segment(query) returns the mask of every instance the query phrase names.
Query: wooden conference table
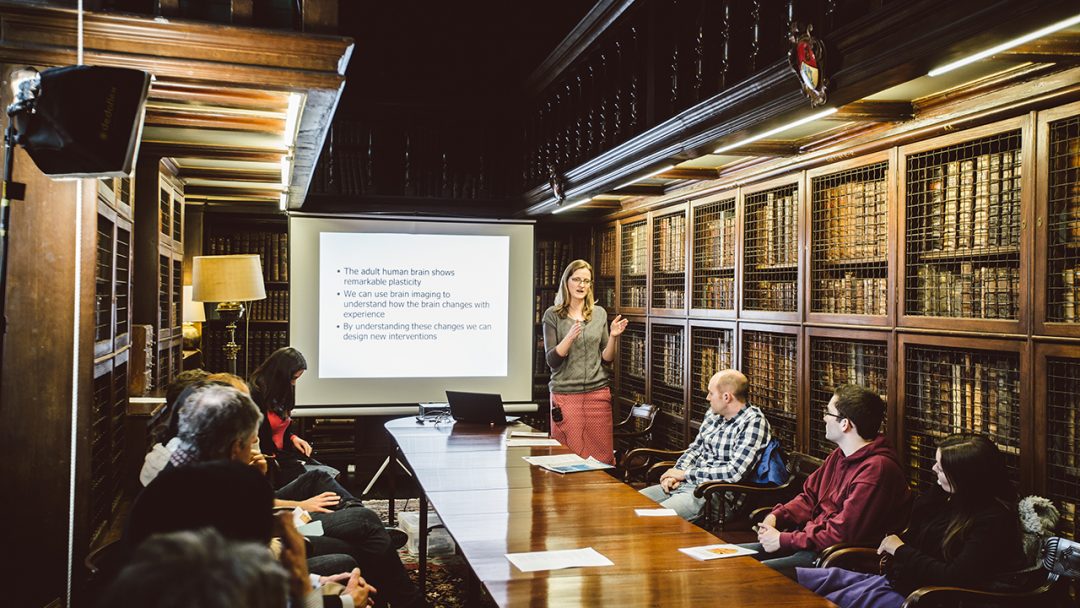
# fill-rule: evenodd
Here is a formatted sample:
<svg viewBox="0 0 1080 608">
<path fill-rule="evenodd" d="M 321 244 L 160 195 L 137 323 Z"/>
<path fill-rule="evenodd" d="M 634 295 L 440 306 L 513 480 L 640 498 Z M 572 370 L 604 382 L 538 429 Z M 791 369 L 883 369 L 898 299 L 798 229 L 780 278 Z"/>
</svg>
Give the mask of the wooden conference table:
<svg viewBox="0 0 1080 608">
<path fill-rule="evenodd" d="M 747 556 L 699 562 L 677 549 L 723 542 L 720 538 L 678 517 L 638 517 L 634 508 L 656 508 L 656 504 L 605 472 L 597 471 L 562 475 L 528 464 L 522 456 L 570 453 L 565 447 L 506 447 L 503 435 L 511 429 L 528 430 L 524 425 L 497 428 L 486 425 L 457 423 L 419 424 L 413 416 L 385 423 L 421 487 L 420 530 L 427 530 L 427 500 L 431 504 L 479 580 L 499 606 L 715 606 L 824 607 L 832 604 Z M 586 548 L 590 546 L 614 562 L 614 566 L 579 568 L 524 573 L 504 557 L 508 553 Z M 425 579 L 426 535 L 421 535 L 421 585 Z"/>
</svg>

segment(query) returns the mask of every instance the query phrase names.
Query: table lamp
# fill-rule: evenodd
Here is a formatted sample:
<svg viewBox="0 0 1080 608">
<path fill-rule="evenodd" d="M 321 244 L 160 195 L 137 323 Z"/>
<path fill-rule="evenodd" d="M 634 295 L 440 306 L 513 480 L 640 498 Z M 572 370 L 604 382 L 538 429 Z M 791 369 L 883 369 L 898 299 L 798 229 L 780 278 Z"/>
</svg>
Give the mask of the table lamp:
<svg viewBox="0 0 1080 608">
<path fill-rule="evenodd" d="M 242 302 L 262 299 L 266 297 L 259 255 L 254 254 L 237 255 L 197 256 L 193 257 L 192 284 L 192 301 L 197 302 L 217 302 L 216 311 L 225 322 L 229 340 L 223 347 L 228 373 L 236 374 L 236 357 L 241 347 L 235 342 L 236 325 L 245 310 Z"/>
<path fill-rule="evenodd" d="M 196 302 L 192 300 L 193 285 L 183 285 L 182 319 L 182 333 L 185 350 L 196 350 L 200 348 L 201 336 L 200 327 L 194 324 L 206 322 L 205 305 L 201 302 Z"/>
</svg>

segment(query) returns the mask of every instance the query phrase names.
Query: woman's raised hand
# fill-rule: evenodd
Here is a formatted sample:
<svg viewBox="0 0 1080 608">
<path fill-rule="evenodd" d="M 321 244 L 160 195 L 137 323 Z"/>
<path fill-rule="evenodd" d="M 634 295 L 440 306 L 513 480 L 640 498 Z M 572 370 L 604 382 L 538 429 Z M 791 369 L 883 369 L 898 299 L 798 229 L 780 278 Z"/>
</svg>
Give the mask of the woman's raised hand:
<svg viewBox="0 0 1080 608">
<path fill-rule="evenodd" d="M 617 337 L 623 333 L 629 321 L 620 315 L 617 315 L 612 322 L 610 328 L 610 337 Z"/>
</svg>

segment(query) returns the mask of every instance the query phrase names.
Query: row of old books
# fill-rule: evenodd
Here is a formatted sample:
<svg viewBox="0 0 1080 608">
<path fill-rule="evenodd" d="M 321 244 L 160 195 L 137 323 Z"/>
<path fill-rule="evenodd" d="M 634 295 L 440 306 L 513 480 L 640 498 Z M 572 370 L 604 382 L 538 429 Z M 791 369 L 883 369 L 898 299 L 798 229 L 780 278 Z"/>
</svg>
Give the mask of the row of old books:
<svg viewBox="0 0 1080 608">
<path fill-rule="evenodd" d="M 1048 395 L 1047 406 L 1048 428 L 1052 430 L 1047 434 L 1049 465 L 1065 469 L 1062 473 L 1073 479 L 1080 479 L 1080 417 L 1080 377 L 1072 377 L 1058 383 Z M 1074 368 L 1073 373 L 1080 372 Z"/>
<path fill-rule="evenodd" d="M 887 279 L 883 277 L 859 277 L 846 272 L 843 278 L 835 279 L 818 279 L 814 284 L 814 312 L 837 314 L 882 315 L 887 314 Z"/>
<path fill-rule="evenodd" d="M 1080 136 L 1078 136 L 1075 123 L 1070 134 L 1068 128 L 1057 127 L 1052 138 L 1050 182 L 1051 194 L 1051 206 L 1054 219 L 1052 225 L 1056 229 L 1051 241 L 1052 244 L 1069 243 L 1080 243 Z"/>
<path fill-rule="evenodd" d="M 1014 363 L 1002 358 L 994 358 L 953 351 L 917 351 L 912 354 L 907 373 L 911 396 L 906 405 L 907 417 L 921 420 L 925 432 L 944 434 L 963 431 L 970 431 L 988 434 L 1003 451 L 1015 451 L 1019 436 L 1019 371 Z"/>
<path fill-rule="evenodd" d="M 697 233 L 695 245 L 697 269 L 704 270 L 733 267 L 735 263 L 736 218 L 734 209 L 726 209 L 702 217 L 702 225 Z"/>
<path fill-rule="evenodd" d="M 663 308 L 676 309 L 685 307 L 685 292 L 681 287 L 677 288 L 658 288 L 654 289 L 653 298 L 653 308 Z"/>
<path fill-rule="evenodd" d="M 734 309 L 734 277 L 707 277 L 702 281 L 697 281 L 699 288 L 695 304 L 698 308 L 719 310 L 721 309 Z"/>
<path fill-rule="evenodd" d="M 959 265 L 959 269 L 926 265 L 920 265 L 914 278 L 917 295 L 913 302 L 918 308 L 916 313 L 932 316 L 996 319 L 1007 319 L 1016 318 L 1018 314 L 1019 280 L 1019 268 L 1011 266 L 985 266 L 973 267 L 972 263 L 966 262 Z"/>
<path fill-rule="evenodd" d="M 644 308 L 647 304 L 647 297 L 648 293 L 644 284 L 640 285 L 623 285 L 623 291 L 622 306 L 634 308 Z"/>
<path fill-rule="evenodd" d="M 922 192 L 916 192 L 915 210 L 910 212 L 917 232 L 914 236 L 920 251 L 947 251 L 1018 246 L 1020 238 L 1021 153 L 1018 149 L 992 154 L 982 154 L 970 159 L 942 163 L 924 169 L 926 183 Z"/>
<path fill-rule="evenodd" d="M 534 320 L 536 324 L 542 323 L 544 312 L 554 304 L 554 300 L 557 292 L 554 290 L 546 290 L 544 291 L 536 292 L 535 297 Z"/>
<path fill-rule="evenodd" d="M 254 321 L 263 321 L 288 320 L 289 316 L 289 292 L 285 289 L 269 289 L 265 291 L 267 298 L 250 302 L 249 306 L 250 314 L 249 318 Z"/>
<path fill-rule="evenodd" d="M 754 265 L 759 266 L 770 266 L 796 264 L 798 260 L 797 234 L 798 226 L 797 216 L 798 210 L 794 194 L 778 195 L 773 192 L 768 192 L 764 201 L 751 208 L 747 231 L 751 242 L 747 245 L 754 253 Z"/>
<path fill-rule="evenodd" d="M 815 348 L 812 354 L 813 383 L 830 395 L 835 388 L 845 384 L 855 384 L 875 390 L 884 400 L 887 390 L 887 354 L 885 345 L 827 340 L 815 344 Z"/>
<path fill-rule="evenodd" d="M 646 376 L 645 365 L 646 346 L 644 336 L 642 335 L 635 335 L 629 336 L 624 333 L 619 346 L 620 350 L 620 357 L 626 358 L 622 363 L 622 371 L 626 374 L 644 381 Z"/>
<path fill-rule="evenodd" d="M 332 127 L 326 145 L 315 168 L 311 184 L 311 192 L 318 193 L 352 195 L 360 195 L 374 192 L 374 167 L 373 162 L 374 144 L 374 131 L 358 123 L 336 121 Z"/>
<path fill-rule="evenodd" d="M 210 236 L 206 242 L 206 255 L 258 254 L 261 259 L 264 281 L 284 282 L 289 280 L 288 265 L 288 234 L 284 232 L 242 231 L 226 235 Z"/>
<path fill-rule="evenodd" d="M 757 281 L 752 288 L 747 290 L 746 299 L 746 308 L 755 310 L 776 311 L 792 311 L 797 310 L 797 285 L 795 281 Z"/>
<path fill-rule="evenodd" d="M 796 342 L 793 337 L 768 334 L 757 332 L 746 332 L 743 343 L 743 357 L 746 367 L 745 372 L 751 384 L 750 402 L 766 411 L 781 412 L 794 416 L 797 410 L 796 403 L 796 380 L 795 367 L 797 359 Z"/>
<path fill-rule="evenodd" d="M 648 266 L 647 252 L 649 243 L 646 224 L 642 223 L 632 226 L 625 227 L 622 234 L 622 271 L 624 275 L 643 275 L 647 272 Z"/>
<path fill-rule="evenodd" d="M 570 243 L 551 240 L 542 240 L 536 243 L 535 251 L 536 259 L 535 273 L 538 287 L 559 287 L 559 283 L 562 273 L 570 261 Z"/>
<path fill-rule="evenodd" d="M 278 349 L 288 345 L 288 331 L 283 329 L 251 329 L 246 332 L 243 326 L 237 328 L 236 341 L 242 347 L 237 358 L 238 375 L 246 376 Z M 203 352 L 207 369 L 211 371 L 222 371 L 227 369 L 222 347 L 228 340 L 225 329 L 210 325 L 203 333 Z"/>
<path fill-rule="evenodd" d="M 691 401 L 695 400 L 704 395 L 708 392 L 708 383 L 712 376 L 719 371 L 733 367 L 734 339 L 734 331 L 720 331 L 717 335 L 708 339 L 706 344 L 700 346 L 696 356 L 696 371 L 695 375 L 697 394 L 691 395 Z"/>
<path fill-rule="evenodd" d="M 686 217 L 682 215 L 674 215 L 661 218 L 657 221 L 655 228 L 657 233 L 655 257 L 658 266 L 654 270 L 658 272 L 685 272 L 686 228 Z"/>
<path fill-rule="evenodd" d="M 887 254 L 888 199 L 885 179 L 864 182 L 852 181 L 829 187 L 821 193 L 823 199 L 815 213 L 814 237 L 815 247 L 826 261 L 874 260 L 883 259 Z"/>
<path fill-rule="evenodd" d="M 597 276 L 604 277 L 612 277 L 616 276 L 618 269 L 617 263 L 618 262 L 616 232 L 612 228 L 611 230 L 605 230 L 600 234 L 599 245 L 599 257 L 595 268 Z"/>
<path fill-rule="evenodd" d="M 653 364 L 654 376 L 664 385 L 677 388 L 681 391 L 684 380 L 683 357 L 683 347 L 684 341 L 681 333 L 665 333 L 658 336 L 660 339 L 654 351 L 654 359 Z"/>
<path fill-rule="evenodd" d="M 1061 270 L 1062 287 L 1060 291 L 1051 289 L 1052 306 L 1056 304 L 1060 309 L 1060 314 L 1052 317 L 1070 323 L 1080 322 L 1080 264 Z"/>
<path fill-rule="evenodd" d="M 614 310 L 616 303 L 616 294 L 612 279 L 607 279 L 598 284 L 594 284 L 594 296 L 598 304 L 610 311 Z"/>
</svg>

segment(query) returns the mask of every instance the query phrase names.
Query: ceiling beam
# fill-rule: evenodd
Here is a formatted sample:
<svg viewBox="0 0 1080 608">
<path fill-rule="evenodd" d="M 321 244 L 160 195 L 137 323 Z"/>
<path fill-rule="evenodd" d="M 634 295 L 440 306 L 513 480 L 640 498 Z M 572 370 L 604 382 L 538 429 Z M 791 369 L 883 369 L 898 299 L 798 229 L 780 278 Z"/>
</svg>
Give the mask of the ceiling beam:
<svg viewBox="0 0 1080 608">
<path fill-rule="evenodd" d="M 181 168 L 179 174 L 180 179 L 207 179 L 212 180 L 229 179 L 244 182 L 253 182 L 281 184 L 281 174 L 279 170 L 237 169 L 218 167 L 192 167 L 190 168 Z"/>
<path fill-rule="evenodd" d="M 656 175 L 655 177 L 663 179 L 677 179 L 704 180 L 715 179 L 719 176 L 716 168 L 676 168 Z"/>
<path fill-rule="evenodd" d="M 759 140 L 735 148 L 724 153 L 742 156 L 772 156 L 777 157 L 798 155 L 799 150 L 799 146 L 794 142 L 786 140 Z"/>
<path fill-rule="evenodd" d="M 839 108 L 836 113 L 822 119 L 834 121 L 894 122 L 900 122 L 911 120 L 915 114 L 912 103 L 907 101 L 884 101 L 862 100 L 847 104 Z"/>
<path fill-rule="evenodd" d="M 653 196 L 665 194 L 665 186 L 661 185 L 635 184 L 631 184 L 613 191 L 622 196 Z"/>
<path fill-rule="evenodd" d="M 1080 33 L 1068 31 L 1054 33 L 1009 49 L 1001 52 L 997 56 L 1030 61 L 1048 62 L 1071 62 L 1080 60 Z"/>
</svg>

